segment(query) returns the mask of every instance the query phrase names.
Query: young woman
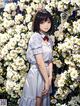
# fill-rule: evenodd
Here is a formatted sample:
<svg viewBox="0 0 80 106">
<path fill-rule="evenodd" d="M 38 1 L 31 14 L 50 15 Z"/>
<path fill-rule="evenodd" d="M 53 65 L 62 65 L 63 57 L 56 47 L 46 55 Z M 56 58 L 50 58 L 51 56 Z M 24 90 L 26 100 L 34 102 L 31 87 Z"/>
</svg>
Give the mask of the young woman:
<svg viewBox="0 0 80 106">
<path fill-rule="evenodd" d="M 27 75 L 23 90 L 23 91 L 19 104 L 19 106 L 50 106 L 50 92 L 52 76 L 52 69 L 53 71 L 52 64 L 52 47 L 53 43 L 51 38 L 49 36 L 51 33 L 53 29 L 53 20 L 51 15 L 48 11 L 44 10 L 41 10 L 37 12 L 34 19 L 33 24 L 33 30 L 34 34 L 31 37 L 29 41 L 29 43 L 27 51 L 27 58 L 31 65 L 31 67 Z"/>
</svg>

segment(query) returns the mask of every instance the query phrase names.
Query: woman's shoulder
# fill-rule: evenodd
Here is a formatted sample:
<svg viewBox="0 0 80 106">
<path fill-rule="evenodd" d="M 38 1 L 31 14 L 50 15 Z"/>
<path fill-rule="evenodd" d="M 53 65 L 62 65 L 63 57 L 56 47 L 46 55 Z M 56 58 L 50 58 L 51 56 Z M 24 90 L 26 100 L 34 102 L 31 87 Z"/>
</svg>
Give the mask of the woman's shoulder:
<svg viewBox="0 0 80 106">
<path fill-rule="evenodd" d="M 40 40 L 41 39 L 41 35 L 37 32 L 33 33 L 30 39 L 31 40 L 35 40 L 39 39 Z"/>
</svg>

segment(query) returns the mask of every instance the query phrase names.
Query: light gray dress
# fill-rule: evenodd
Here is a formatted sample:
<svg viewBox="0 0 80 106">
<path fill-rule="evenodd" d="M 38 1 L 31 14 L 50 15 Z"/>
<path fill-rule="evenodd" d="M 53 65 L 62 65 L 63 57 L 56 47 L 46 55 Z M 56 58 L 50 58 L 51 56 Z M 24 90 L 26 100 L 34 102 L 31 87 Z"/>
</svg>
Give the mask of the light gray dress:
<svg viewBox="0 0 80 106">
<path fill-rule="evenodd" d="M 52 47 L 53 43 L 50 37 L 47 45 L 46 43 L 45 43 L 43 39 L 44 35 L 45 36 L 44 34 L 34 33 L 31 37 L 29 41 L 29 43 L 27 51 L 27 55 L 26 55 L 29 62 L 30 62 L 31 66 L 26 78 L 25 85 L 24 83 L 23 91 L 22 95 L 20 99 L 19 106 L 35 106 L 36 101 L 36 97 L 38 96 L 40 97 L 42 92 L 44 88 L 44 81 L 42 76 L 36 63 L 35 56 L 37 54 L 42 53 L 45 64 L 47 70 L 47 74 L 49 70 L 48 69 L 48 65 L 50 61 L 51 63 L 52 59 Z M 46 96 L 44 96 L 43 99 L 43 106 L 50 106 L 50 95 Z M 51 93 L 51 90 L 50 91 Z"/>
</svg>

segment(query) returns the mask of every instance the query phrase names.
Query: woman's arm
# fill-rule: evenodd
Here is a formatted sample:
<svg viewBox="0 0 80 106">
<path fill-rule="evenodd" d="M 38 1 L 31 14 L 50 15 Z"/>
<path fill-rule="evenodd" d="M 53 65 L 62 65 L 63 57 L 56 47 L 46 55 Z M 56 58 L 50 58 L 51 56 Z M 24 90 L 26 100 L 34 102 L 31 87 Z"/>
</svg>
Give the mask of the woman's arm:
<svg viewBox="0 0 80 106">
<path fill-rule="evenodd" d="M 48 67 L 49 73 L 49 77 L 52 78 L 53 66 L 52 62 L 50 62 Z"/>
<path fill-rule="evenodd" d="M 51 86 L 52 80 L 52 78 L 53 66 L 52 62 L 50 62 L 48 67 L 49 73 L 48 72 L 49 76 L 49 86 Z"/>
<path fill-rule="evenodd" d="M 44 61 L 42 55 L 43 54 L 37 54 L 36 56 L 35 54 L 37 64 L 40 70 L 39 70 L 42 75 L 45 82 L 48 81 L 48 76 L 47 72 Z"/>
<path fill-rule="evenodd" d="M 39 68 L 39 70 L 44 80 L 44 90 L 42 91 L 42 95 L 44 95 L 48 93 L 49 87 L 49 79 L 45 65 L 42 55 L 43 54 L 37 54 L 36 56 L 35 54 L 36 61 Z"/>
</svg>

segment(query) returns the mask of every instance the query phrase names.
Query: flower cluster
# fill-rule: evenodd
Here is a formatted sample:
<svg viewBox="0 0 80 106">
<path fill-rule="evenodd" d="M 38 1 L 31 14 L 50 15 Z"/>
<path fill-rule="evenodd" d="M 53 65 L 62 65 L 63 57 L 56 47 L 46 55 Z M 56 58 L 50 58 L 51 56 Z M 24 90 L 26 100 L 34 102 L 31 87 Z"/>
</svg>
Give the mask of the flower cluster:
<svg viewBox="0 0 80 106">
<path fill-rule="evenodd" d="M 80 44 L 80 40 L 79 37 L 80 39 L 79 23 L 80 17 L 78 16 L 80 16 L 76 6 L 75 5 L 75 9 L 72 10 L 71 8 L 70 12 L 71 10 L 70 14 L 68 9 L 67 11 L 66 9 L 66 17 L 65 15 L 65 12 L 62 12 L 64 13 L 60 15 L 62 16 L 63 15 L 64 17 L 61 17 L 61 23 L 58 27 L 54 34 L 55 34 L 56 42 L 56 46 L 55 48 L 56 52 L 52 52 L 55 54 L 53 54 L 55 58 L 54 60 L 54 64 L 56 65 L 58 69 L 56 71 L 58 70 L 58 74 L 56 76 L 55 83 L 54 81 L 56 88 L 57 86 L 56 94 L 55 92 L 54 98 L 56 98 L 56 101 L 53 98 L 53 101 L 55 105 L 55 101 L 56 103 L 56 105 L 63 106 L 61 105 L 68 106 L 66 105 L 70 106 L 73 106 L 73 104 L 78 106 L 79 105 L 79 101 L 75 100 L 75 103 L 71 104 L 68 103 L 72 103 L 72 97 L 74 98 L 75 94 L 77 97 L 79 92 L 80 86 L 80 80 L 79 78 L 80 74 L 79 70 L 80 66 L 80 55 L 79 51 L 80 47 L 79 48 Z M 58 63 L 58 65 L 56 61 L 60 61 Z M 66 104 L 62 104 L 65 103 L 66 100 Z M 76 13 L 76 14 L 73 13 L 77 12 Z M 61 71 L 63 72 L 60 72 Z"/>
</svg>

